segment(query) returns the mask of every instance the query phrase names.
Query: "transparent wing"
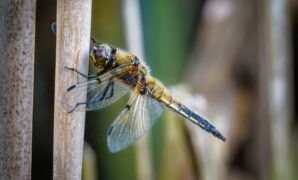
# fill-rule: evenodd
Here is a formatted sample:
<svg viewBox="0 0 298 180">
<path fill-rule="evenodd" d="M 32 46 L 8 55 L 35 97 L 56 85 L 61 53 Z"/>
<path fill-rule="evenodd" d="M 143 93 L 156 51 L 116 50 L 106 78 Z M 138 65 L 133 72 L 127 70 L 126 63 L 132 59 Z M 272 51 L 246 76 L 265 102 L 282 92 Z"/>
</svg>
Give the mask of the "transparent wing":
<svg viewBox="0 0 298 180">
<path fill-rule="evenodd" d="M 117 152 L 125 148 L 137 140 L 141 137 L 151 128 L 163 111 L 161 103 L 151 97 L 147 95 L 138 95 L 138 96 L 134 104 L 131 105 L 131 107 L 126 107 L 117 118 L 113 123 L 109 129 L 108 134 L 108 147 L 111 152 Z"/>
<path fill-rule="evenodd" d="M 91 80 L 87 82 L 79 83 L 68 88 L 67 92 L 64 95 L 62 99 L 62 104 L 64 108 L 69 112 L 76 111 L 89 111 L 102 108 L 107 106 L 113 103 L 118 100 L 128 92 L 128 87 L 117 79 L 111 79 L 100 83 L 96 80 Z"/>
</svg>

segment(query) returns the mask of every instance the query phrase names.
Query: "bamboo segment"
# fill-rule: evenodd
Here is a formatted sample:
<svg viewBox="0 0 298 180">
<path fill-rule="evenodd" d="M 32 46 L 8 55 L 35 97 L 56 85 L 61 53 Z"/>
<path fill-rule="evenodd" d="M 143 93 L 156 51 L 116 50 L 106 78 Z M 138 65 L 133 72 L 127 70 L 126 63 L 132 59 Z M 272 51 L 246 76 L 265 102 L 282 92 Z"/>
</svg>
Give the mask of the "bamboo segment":
<svg viewBox="0 0 298 180">
<path fill-rule="evenodd" d="M 91 21 L 91 0 L 84 0 L 80 1 L 72 0 L 67 1 L 57 1 L 57 31 L 56 54 L 55 100 L 54 117 L 54 152 L 53 175 L 54 179 L 81 179 L 82 165 L 84 130 L 85 116 L 85 112 L 79 112 L 69 113 L 62 108 L 61 103 L 62 96 L 68 87 L 77 82 L 77 75 L 69 71 L 65 70 L 65 66 L 78 69 L 80 71 L 86 74 L 88 73 L 88 61 L 90 37 Z"/>
<path fill-rule="evenodd" d="M 0 152 L 0 179 L 31 179 L 32 129 L 33 94 L 34 55 L 35 31 L 35 23 L 36 1 L 24 1 L 0 0 L 0 59 L 1 63 L 0 70 Z"/>
<path fill-rule="evenodd" d="M 273 177 L 276 179 L 295 179 L 294 176 L 293 162 L 292 158 L 293 156 L 291 151 L 292 147 L 290 130 L 291 122 L 293 119 L 293 111 L 292 74 L 292 65 L 290 45 L 291 44 L 289 35 L 290 33 L 288 21 L 290 16 L 289 9 L 289 1 L 270 0 L 266 2 L 267 11 L 266 17 L 268 17 L 268 28 L 266 34 L 268 34 L 268 40 L 266 45 L 266 49 L 268 54 L 267 64 L 268 64 L 267 70 L 268 92 L 269 115 L 271 126 L 271 136 L 273 168 Z"/>
</svg>

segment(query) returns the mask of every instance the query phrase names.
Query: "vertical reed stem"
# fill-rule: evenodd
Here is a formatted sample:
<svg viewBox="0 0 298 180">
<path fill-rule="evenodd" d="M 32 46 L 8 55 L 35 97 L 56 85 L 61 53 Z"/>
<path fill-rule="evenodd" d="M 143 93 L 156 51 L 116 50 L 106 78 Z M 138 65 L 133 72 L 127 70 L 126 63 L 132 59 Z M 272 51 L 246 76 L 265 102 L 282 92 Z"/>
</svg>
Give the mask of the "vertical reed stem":
<svg viewBox="0 0 298 180">
<path fill-rule="evenodd" d="M 292 90 L 292 63 L 290 54 L 291 54 L 289 23 L 289 1 L 287 0 L 282 1 L 278 0 L 268 0 L 266 6 L 268 9 L 267 14 L 269 25 L 267 30 L 268 38 L 267 50 L 268 56 L 268 74 L 269 116 L 271 123 L 272 146 L 273 168 L 273 177 L 277 179 L 294 179 L 292 166 L 293 164 L 291 152 L 291 143 L 290 126 L 293 119 L 293 110 L 292 108 L 293 104 L 292 99 L 293 95 Z"/>
<path fill-rule="evenodd" d="M 91 20 L 91 0 L 83 0 L 79 1 L 75 0 L 69 0 L 67 1 L 57 1 L 57 32 L 56 57 L 55 92 L 54 125 L 54 152 L 53 175 L 54 179 L 81 179 L 82 169 L 83 143 L 85 116 L 85 112 L 77 112 L 69 113 L 64 110 L 61 105 L 61 100 L 63 94 L 69 86 L 77 82 L 77 74 L 64 69 L 65 66 L 75 68 L 86 74 L 88 73 L 88 59 L 90 38 Z"/>
<path fill-rule="evenodd" d="M 35 31 L 35 20 L 36 4 L 35 0 L 31 1 L 0 0 L 0 59 L 1 63 L 0 68 L 0 179 L 31 179 L 32 129 L 33 94 L 34 57 Z"/>
</svg>

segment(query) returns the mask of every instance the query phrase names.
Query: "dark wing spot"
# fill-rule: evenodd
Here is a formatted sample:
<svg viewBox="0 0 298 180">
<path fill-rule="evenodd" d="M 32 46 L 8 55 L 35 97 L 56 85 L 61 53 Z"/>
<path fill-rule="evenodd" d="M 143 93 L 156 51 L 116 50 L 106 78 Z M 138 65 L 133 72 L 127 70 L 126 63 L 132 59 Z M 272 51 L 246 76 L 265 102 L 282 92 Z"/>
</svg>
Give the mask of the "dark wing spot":
<svg viewBox="0 0 298 180">
<path fill-rule="evenodd" d="M 111 126 L 108 131 L 108 135 L 111 135 L 112 131 L 114 127 L 115 126 Z"/>
<path fill-rule="evenodd" d="M 129 110 L 130 110 L 131 106 L 127 104 L 125 107 L 126 108 Z"/>
</svg>

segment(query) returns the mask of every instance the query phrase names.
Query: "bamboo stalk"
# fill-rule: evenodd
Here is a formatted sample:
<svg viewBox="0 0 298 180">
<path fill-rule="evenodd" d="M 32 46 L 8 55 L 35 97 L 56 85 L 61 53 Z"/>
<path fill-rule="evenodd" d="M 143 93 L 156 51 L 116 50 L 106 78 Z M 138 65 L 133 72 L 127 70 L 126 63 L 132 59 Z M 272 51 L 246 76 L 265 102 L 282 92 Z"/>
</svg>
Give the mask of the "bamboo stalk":
<svg viewBox="0 0 298 180">
<path fill-rule="evenodd" d="M 32 129 L 33 94 L 34 57 L 35 27 L 35 20 L 36 4 L 35 0 L 31 1 L 0 0 L 0 57 L 1 64 L 0 69 L 0 143 L 0 179 L 31 179 Z"/>
<path fill-rule="evenodd" d="M 140 6 L 138 0 L 124 0 L 123 3 L 123 14 L 125 26 L 125 31 L 126 43 L 129 51 L 135 54 L 140 58 L 143 59 L 144 55 L 143 48 L 143 39 L 141 19 Z M 150 135 L 146 135 L 135 144 L 136 149 L 137 169 L 137 175 L 138 179 L 149 180 L 153 179 L 153 173 L 151 160 L 150 141 Z"/>
<path fill-rule="evenodd" d="M 82 179 L 85 180 L 94 180 L 98 179 L 97 166 L 96 158 L 97 160 L 96 154 L 92 148 L 89 144 L 85 142 L 84 145 L 84 149 L 83 164 Z"/>
<path fill-rule="evenodd" d="M 69 86 L 77 82 L 77 75 L 64 69 L 65 66 L 75 68 L 86 74 L 88 73 L 88 61 L 90 37 L 91 21 L 91 0 L 84 0 L 80 1 L 72 0 L 66 1 L 57 1 L 57 33 L 56 56 L 55 97 L 54 120 L 54 152 L 53 175 L 54 179 L 81 179 L 83 148 L 85 112 L 79 112 L 69 113 L 64 110 L 61 105 L 61 100 L 63 94 Z"/>
<path fill-rule="evenodd" d="M 265 37 L 264 39 L 268 26 L 265 22 L 267 22 L 267 15 L 265 10 L 266 8 L 266 0 L 264 1 L 258 1 L 257 4 L 258 9 L 257 10 L 259 19 L 257 28 L 258 50 L 257 54 L 258 56 L 257 68 L 258 72 L 257 78 L 257 84 L 258 90 L 257 88 L 256 111 L 257 124 L 256 129 L 256 136 L 258 137 L 257 142 L 257 148 L 256 159 L 258 159 L 258 164 L 256 165 L 259 170 L 260 179 L 271 179 L 271 154 L 269 154 L 271 150 L 270 141 L 269 143 L 270 137 L 270 128 L 267 128 L 270 126 L 269 111 L 269 98 L 271 98 L 267 95 L 268 91 L 268 74 L 269 76 L 268 69 L 268 53 L 266 53 L 266 46 L 268 41 Z"/>
<path fill-rule="evenodd" d="M 268 28 L 266 29 L 267 39 L 266 49 L 268 54 L 267 63 L 268 92 L 267 93 L 269 96 L 268 100 L 269 116 L 271 125 L 272 147 L 273 174 L 272 174 L 275 179 L 294 179 L 293 172 L 293 165 L 291 147 L 291 143 L 290 126 L 293 119 L 292 99 L 293 95 L 292 90 L 292 65 L 290 45 L 289 16 L 289 0 L 282 1 L 278 0 L 270 0 L 266 2 L 265 0 L 267 9 L 266 14 L 268 24 Z"/>
</svg>

